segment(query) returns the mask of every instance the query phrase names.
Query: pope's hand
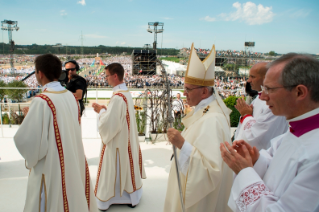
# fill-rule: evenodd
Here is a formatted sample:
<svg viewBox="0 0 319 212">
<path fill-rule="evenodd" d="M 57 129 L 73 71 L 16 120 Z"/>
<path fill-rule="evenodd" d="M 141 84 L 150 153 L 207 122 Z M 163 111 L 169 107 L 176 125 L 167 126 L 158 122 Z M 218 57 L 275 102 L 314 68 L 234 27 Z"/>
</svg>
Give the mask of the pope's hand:
<svg viewBox="0 0 319 212">
<path fill-rule="evenodd" d="M 251 105 L 247 105 L 245 101 L 243 100 L 245 99 L 239 98 L 238 97 L 235 107 L 241 115 L 241 116 L 248 115 L 252 115 L 253 113 L 253 106 Z"/>
<path fill-rule="evenodd" d="M 25 118 L 29 110 L 29 107 L 26 107 L 22 109 L 22 110 L 24 114 L 24 116 Z"/>
<path fill-rule="evenodd" d="M 101 109 L 105 109 L 106 110 L 107 109 L 105 105 L 100 105 L 96 103 L 93 103 L 92 106 L 95 112 L 98 113 L 99 113 Z"/>
<path fill-rule="evenodd" d="M 185 140 L 181 135 L 180 131 L 177 130 L 173 128 L 169 128 L 167 132 L 168 140 L 175 146 L 180 149 L 181 149 L 183 145 Z"/>
<path fill-rule="evenodd" d="M 221 143 L 220 146 L 221 155 L 226 164 L 237 174 L 243 169 L 247 168 L 248 167 L 253 167 L 252 159 L 245 145 L 242 146 L 244 156 L 243 154 L 243 156 L 238 153 L 235 150 L 228 142 L 224 142 L 226 143 Z M 228 148 L 229 151 L 227 151 Z"/>
</svg>

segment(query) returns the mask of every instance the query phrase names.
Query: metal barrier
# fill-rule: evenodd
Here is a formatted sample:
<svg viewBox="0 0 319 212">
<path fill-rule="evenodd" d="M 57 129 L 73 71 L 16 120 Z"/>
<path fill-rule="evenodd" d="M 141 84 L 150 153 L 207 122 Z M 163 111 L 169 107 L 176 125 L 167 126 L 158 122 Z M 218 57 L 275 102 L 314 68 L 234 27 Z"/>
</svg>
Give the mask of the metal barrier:
<svg viewBox="0 0 319 212">
<path fill-rule="evenodd" d="M 1 134 L 0 138 L 11 138 L 15 135 L 13 134 L 15 130 L 10 130 L 19 127 L 20 124 L 12 123 L 11 112 L 12 110 L 15 114 L 18 110 L 21 117 L 22 109 L 25 107 L 30 107 L 31 101 L 28 102 L 13 103 L 7 102 L 9 103 L 0 103 L 0 124 L 1 131 L 0 129 Z M 98 114 L 93 113 L 93 109 L 86 105 L 86 109 L 82 118 L 82 125 L 81 123 L 82 130 L 82 138 L 87 139 L 91 138 L 93 139 L 100 138 L 96 127 L 95 133 L 93 132 L 92 127 L 94 122 L 97 125 Z M 105 90 L 109 91 L 113 90 L 110 88 L 88 88 L 88 90 L 95 90 L 95 102 L 104 101 L 108 99 L 103 97 L 99 99 L 99 91 Z M 42 88 L 34 87 L 19 88 L 13 87 L 0 87 L 0 89 L 13 89 L 38 90 L 41 92 Z M 3 123 L 5 113 L 9 114 L 8 115 L 8 124 Z M 222 91 L 233 92 L 238 90 L 218 90 Z M 90 136 L 86 136 L 87 133 L 83 133 L 85 131 L 87 132 L 86 128 L 90 129 L 88 135 Z M 4 129 L 9 129 L 7 134 L 4 133 Z M 133 89 L 136 91 L 140 90 L 143 91 L 146 89 Z M 180 89 L 172 89 L 175 90 L 182 90 Z M 96 120 L 94 121 L 92 123 L 92 120 Z M 154 90 L 156 89 L 158 88 L 154 88 Z M 32 96 L 31 98 L 30 100 L 32 100 Z"/>
</svg>

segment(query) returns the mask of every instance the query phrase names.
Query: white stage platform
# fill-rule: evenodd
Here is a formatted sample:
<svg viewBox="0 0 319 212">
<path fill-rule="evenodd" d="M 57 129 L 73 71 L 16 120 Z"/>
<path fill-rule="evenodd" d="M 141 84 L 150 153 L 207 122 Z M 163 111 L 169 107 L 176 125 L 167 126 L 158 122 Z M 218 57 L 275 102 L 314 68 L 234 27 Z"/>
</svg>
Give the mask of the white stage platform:
<svg viewBox="0 0 319 212">
<path fill-rule="evenodd" d="M 147 177 L 143 182 L 143 195 L 140 204 L 133 209 L 123 205 L 117 205 L 111 206 L 107 212 L 124 212 L 128 211 L 145 212 L 163 212 L 164 201 L 166 193 L 167 181 L 171 163 L 170 158 L 172 154 L 172 145 L 166 145 L 167 142 L 160 142 L 153 144 L 150 142 L 146 143 L 140 143 Z M 3 127 L 0 131 L 0 211 L 7 212 L 18 212 L 23 211 L 25 200 L 28 175 L 28 171 L 25 167 L 25 162 L 16 148 L 12 138 L 17 130 L 19 126 L 12 126 L 11 128 L 7 127 Z M 100 147 L 101 141 L 97 132 L 96 115 L 92 108 L 88 108 L 82 118 L 82 131 L 84 148 L 89 166 L 92 183 L 95 185 L 97 171 L 99 160 Z"/>
</svg>

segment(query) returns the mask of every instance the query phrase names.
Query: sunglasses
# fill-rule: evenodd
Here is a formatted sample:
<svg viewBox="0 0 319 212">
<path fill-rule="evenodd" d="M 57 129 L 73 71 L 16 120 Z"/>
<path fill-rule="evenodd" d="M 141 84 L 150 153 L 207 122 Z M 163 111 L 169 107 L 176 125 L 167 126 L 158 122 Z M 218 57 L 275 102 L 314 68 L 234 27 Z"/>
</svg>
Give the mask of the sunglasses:
<svg viewBox="0 0 319 212">
<path fill-rule="evenodd" d="M 64 69 L 67 71 L 73 71 L 77 69 L 75 68 L 72 68 L 68 69 Z"/>
</svg>

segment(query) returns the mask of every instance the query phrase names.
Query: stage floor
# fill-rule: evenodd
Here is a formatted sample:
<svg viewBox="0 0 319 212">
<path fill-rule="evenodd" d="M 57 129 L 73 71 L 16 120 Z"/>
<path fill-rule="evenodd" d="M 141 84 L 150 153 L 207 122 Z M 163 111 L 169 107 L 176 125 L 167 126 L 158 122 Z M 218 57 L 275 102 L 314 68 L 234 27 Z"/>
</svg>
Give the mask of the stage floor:
<svg viewBox="0 0 319 212">
<path fill-rule="evenodd" d="M 143 193 L 141 201 L 134 209 L 130 208 L 125 205 L 117 205 L 111 206 L 107 212 L 124 212 L 128 211 L 149 212 L 163 212 L 168 176 L 171 163 L 170 159 L 172 154 L 172 146 L 167 144 L 166 140 L 163 142 L 156 142 L 155 144 L 143 142 L 140 142 L 147 179 L 143 180 Z M 28 171 L 25 167 L 25 161 L 17 150 L 13 141 L 13 137 L 19 126 L 5 127 L 0 130 L 0 211 L 9 212 L 18 212 L 23 211 L 26 194 Z M 82 118 L 82 132 L 84 148 L 90 171 L 91 180 L 94 189 L 99 159 L 101 140 L 97 131 L 96 115 L 92 108 L 88 108 Z"/>
</svg>

